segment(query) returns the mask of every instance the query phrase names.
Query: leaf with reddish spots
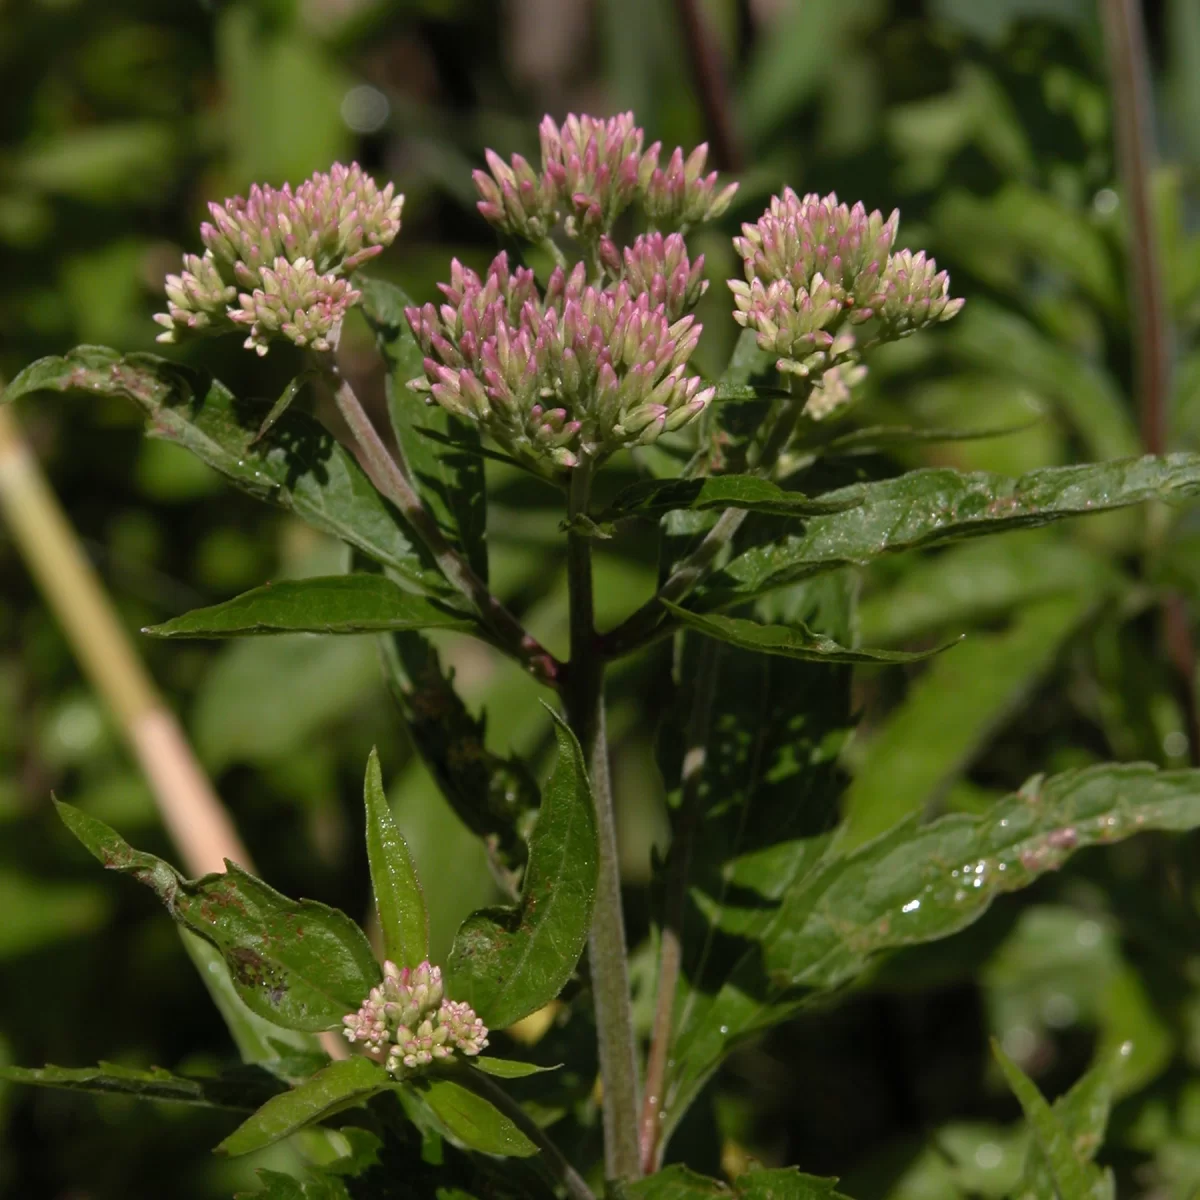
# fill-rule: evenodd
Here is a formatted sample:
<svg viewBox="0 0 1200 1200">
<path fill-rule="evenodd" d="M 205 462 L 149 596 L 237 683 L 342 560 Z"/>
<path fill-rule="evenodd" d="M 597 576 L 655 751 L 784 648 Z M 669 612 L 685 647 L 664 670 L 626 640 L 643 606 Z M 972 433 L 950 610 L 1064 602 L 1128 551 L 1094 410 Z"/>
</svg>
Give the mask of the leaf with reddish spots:
<svg viewBox="0 0 1200 1200">
<path fill-rule="evenodd" d="M 223 955 L 238 993 L 251 1011 L 284 1028 L 313 1032 L 340 1027 L 343 1015 L 355 1009 L 382 975 L 363 932 L 344 913 L 311 900 L 292 901 L 228 861 L 227 872 L 189 881 L 157 856 L 135 850 L 103 822 L 56 800 L 59 815 L 73 834 L 107 868 L 130 875 L 156 892 L 175 921 L 211 943 Z M 300 918 L 304 921 L 305 936 L 298 936 Z"/>
</svg>

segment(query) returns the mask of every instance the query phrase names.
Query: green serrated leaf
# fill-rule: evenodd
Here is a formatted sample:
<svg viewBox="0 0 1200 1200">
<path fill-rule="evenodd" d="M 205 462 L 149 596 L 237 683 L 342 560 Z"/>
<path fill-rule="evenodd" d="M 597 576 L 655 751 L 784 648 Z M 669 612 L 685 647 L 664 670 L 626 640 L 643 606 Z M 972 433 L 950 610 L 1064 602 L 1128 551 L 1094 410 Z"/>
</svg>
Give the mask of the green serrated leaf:
<svg viewBox="0 0 1200 1200">
<path fill-rule="evenodd" d="M 62 802 L 55 801 L 60 817 L 75 836 L 106 868 L 130 875 L 156 892 L 176 922 L 208 941 L 222 953 L 240 997 L 253 1012 L 282 1027 L 312 1032 L 340 1027 L 342 1016 L 356 1008 L 382 975 L 363 932 L 343 912 L 311 900 L 292 901 L 229 862 L 227 872 L 188 881 L 163 860 L 132 848 L 105 824 Z"/>
<path fill-rule="evenodd" d="M 281 1091 L 283 1085 L 268 1070 L 247 1069 L 212 1077 L 186 1077 L 158 1068 L 144 1070 L 102 1061 L 96 1068 L 67 1068 L 49 1065 L 43 1068 L 0 1067 L 0 1078 L 17 1083 L 96 1093 L 124 1095 L 141 1099 L 237 1110 L 253 1110 Z"/>
<path fill-rule="evenodd" d="M 1100 1055 L 1095 1064 L 1069 1090 L 1055 1101 L 1051 1110 L 1061 1129 L 1075 1158 L 1083 1165 L 1091 1163 L 1102 1143 L 1113 1101 L 1115 1084 L 1126 1064 L 1129 1047 L 1119 1047 Z M 1054 1186 L 1053 1169 L 1044 1151 L 1037 1154 L 1030 1153 L 1027 1157 L 1021 1184 L 1015 1194 L 1018 1200 L 1032 1200 L 1052 1193 Z M 1093 1186 L 1104 1187 L 1104 1182 L 1093 1177 Z M 1104 1195 L 1103 1191 L 1096 1191 L 1097 1198 Z M 1032 1125 L 1032 1119 L 1026 1109 L 1026 1115 Z"/>
<path fill-rule="evenodd" d="M 805 1004 L 853 981 L 880 952 L 948 937 L 976 921 L 998 895 L 1026 887 L 1041 875 L 1058 868 L 1078 849 L 1111 843 L 1147 830 L 1182 830 L 1200 827 L 1200 771 L 1160 771 L 1147 764 L 1098 766 L 1033 780 L 980 815 L 952 814 L 923 827 L 910 821 L 843 858 L 821 837 L 806 859 L 792 853 L 777 860 L 755 853 L 727 863 L 728 877 L 761 898 L 720 905 L 700 894 L 696 901 L 721 933 L 755 940 L 736 963 L 731 964 L 716 995 L 694 997 L 678 1028 L 667 1095 L 668 1118 L 682 1110 L 723 1056 L 749 1033 L 785 1019 Z"/>
<path fill-rule="evenodd" d="M 486 1099 L 451 1079 L 428 1077 L 412 1085 L 447 1134 L 467 1148 L 485 1153 L 513 1157 L 528 1157 L 538 1153 L 538 1149 L 513 1122 Z"/>
<path fill-rule="evenodd" d="M 809 661 L 877 664 L 914 662 L 938 653 L 945 647 L 930 651 L 913 653 L 900 651 L 848 648 L 823 635 L 817 634 L 798 623 L 787 625 L 765 625 L 751 620 L 714 614 L 709 615 L 694 613 L 667 601 L 660 602 L 682 624 L 706 636 L 752 651 Z"/>
<path fill-rule="evenodd" d="M 655 519 L 667 512 L 678 510 L 708 510 L 734 508 L 780 516 L 804 517 L 841 512 L 854 505 L 854 501 L 809 497 L 797 492 L 787 491 L 770 480 L 751 475 L 715 475 L 702 478 L 643 480 L 622 490 L 601 517 L 602 521 L 634 515 Z"/>
<path fill-rule="evenodd" d="M 1059 1200 L 1086 1200 L 1093 1197 L 1098 1200 L 1103 1196 L 1103 1181 L 1098 1171 L 1077 1154 L 1063 1123 L 1043 1097 L 1037 1087 L 1004 1052 L 993 1038 L 992 1051 L 1010 1087 L 1018 1100 L 1046 1162 L 1054 1191 Z"/>
<path fill-rule="evenodd" d="M 144 629 L 143 633 L 162 638 L 221 638 L 306 632 L 324 634 L 357 634 L 383 631 L 434 628 L 470 632 L 479 628 L 474 619 L 439 602 L 404 590 L 385 576 L 362 573 L 348 575 L 294 579 L 261 586 L 225 602 L 189 612 L 164 623 Z"/>
<path fill-rule="evenodd" d="M 377 752 L 372 749 L 368 763 L 364 787 L 368 860 L 386 958 L 402 967 L 415 967 L 428 957 L 428 916 L 423 895 L 408 848 L 395 823 L 383 786 L 382 775 Z"/>
<path fill-rule="evenodd" d="M 407 387 L 409 381 L 423 377 L 423 353 L 412 334 L 403 311 L 413 303 L 403 290 L 391 282 L 358 275 L 355 280 L 363 295 L 363 312 L 376 335 L 378 347 L 388 364 L 387 399 L 393 429 L 404 460 L 423 501 L 450 542 L 460 547 L 476 574 L 486 582 L 488 573 L 486 489 L 477 428 L 458 420 L 438 404 L 427 404 Z M 442 436 L 438 440 L 427 435 L 429 429 Z"/>
<path fill-rule="evenodd" d="M 732 1189 L 726 1185 L 679 1164 L 674 1164 L 637 1182 L 620 1184 L 614 1190 L 614 1200 L 848 1200 L 834 1189 L 838 1180 L 807 1175 L 794 1168 L 785 1168 L 751 1171 L 738 1177 Z"/>
<path fill-rule="evenodd" d="M 282 1060 L 311 1060 L 319 1067 L 327 1058 L 314 1034 L 284 1028 L 252 1011 L 239 994 L 229 967 L 220 951 L 204 939 L 182 926 L 177 926 L 178 934 L 213 1002 L 223 1019 L 243 1062 L 260 1065 L 281 1078 L 290 1078 L 286 1070 L 280 1070 Z M 304 1069 L 299 1074 L 309 1074 L 312 1070 Z"/>
<path fill-rule="evenodd" d="M 920 470 L 886 481 L 854 485 L 823 495 L 822 501 L 855 503 L 846 511 L 810 519 L 803 531 L 743 551 L 699 590 L 705 608 L 718 607 L 756 596 L 792 582 L 847 565 L 864 564 L 883 555 L 967 537 L 1045 524 L 1073 516 L 1105 511 L 1155 499 L 1174 502 L 1200 493 L 1200 455 L 1178 454 L 1076 466 L 1047 468 L 1013 479 L 986 472 L 963 474 L 943 467 Z"/>
<path fill-rule="evenodd" d="M 81 346 L 64 356 L 40 359 L 17 375 L 0 396 L 0 404 L 38 390 L 81 391 L 103 396 L 119 396 L 133 400 L 148 417 L 152 434 L 183 445 L 243 490 L 288 509 L 313 526 L 338 537 L 392 570 L 422 592 L 445 595 L 452 590 L 423 546 L 412 537 L 397 512 L 382 499 L 349 452 L 314 421 L 293 409 L 283 414 L 263 438 L 256 442 L 262 411 L 235 398 L 224 385 L 202 373 L 147 353 L 122 356 L 109 348 Z"/>
<path fill-rule="evenodd" d="M 237 1193 L 235 1200 L 352 1200 L 346 1184 L 341 1180 L 323 1171 L 309 1171 L 303 1180 L 277 1171 L 261 1169 L 256 1172 L 262 1187 L 255 1191 Z"/>
<path fill-rule="evenodd" d="M 299 1085 L 270 1099 L 217 1146 L 217 1152 L 236 1156 L 259 1150 L 289 1135 L 391 1087 L 392 1081 L 382 1066 L 365 1057 L 355 1057 L 331 1063 Z"/>
<path fill-rule="evenodd" d="M 551 1066 L 543 1066 L 533 1063 L 483 1056 L 470 1058 L 469 1065 L 497 1078 L 511 1079 L 522 1078 L 559 1069 L 562 1064 Z"/>
<path fill-rule="evenodd" d="M 490 1027 L 506 1027 L 554 999 L 569 979 L 583 951 L 591 921 L 598 865 L 598 846 L 591 792 L 580 746 L 569 728 L 555 717 L 558 760 L 543 793 L 536 826 L 529 840 L 529 857 L 518 907 L 485 909 L 472 915 L 460 928 L 449 958 L 447 992 L 467 1001 Z"/>
</svg>

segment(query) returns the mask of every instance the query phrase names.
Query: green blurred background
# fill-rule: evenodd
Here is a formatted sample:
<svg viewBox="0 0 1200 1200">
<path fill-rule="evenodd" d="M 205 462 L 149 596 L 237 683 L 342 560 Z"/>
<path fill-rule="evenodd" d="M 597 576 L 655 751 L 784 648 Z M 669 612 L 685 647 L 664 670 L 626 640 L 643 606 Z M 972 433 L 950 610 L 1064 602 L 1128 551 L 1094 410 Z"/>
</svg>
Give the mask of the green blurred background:
<svg viewBox="0 0 1200 1200">
<path fill-rule="evenodd" d="M 479 267 L 496 252 L 491 230 L 476 216 L 470 174 L 485 146 L 534 153 L 540 114 L 633 109 L 652 138 L 688 146 L 707 137 L 673 0 L 0 0 L 0 376 L 81 341 L 150 350 L 163 277 L 196 242 L 205 201 L 354 158 L 407 194 L 402 237 L 374 267 L 426 300 L 454 255 Z M 1123 201 L 1116 189 L 1104 45 L 1094 0 L 710 0 L 700 5 L 729 67 L 733 127 L 746 164 L 735 209 L 696 239 L 712 277 L 698 366 L 719 373 L 735 333 L 722 280 L 734 270 L 729 236 L 782 183 L 903 210 L 902 240 L 933 251 L 970 303 L 953 327 L 897 345 L 874 365 L 856 421 L 1023 429 L 1000 439 L 934 445 L 862 466 L 869 473 L 934 461 L 1004 471 L 1136 453 Z M 859 1200 L 1003 1196 L 1021 1162 L 1015 1106 L 987 1064 L 990 1033 L 1053 1095 L 1075 1079 L 1097 1045 L 1135 1039 L 1135 1057 L 1105 1157 L 1119 1168 L 1122 1196 L 1191 1197 L 1200 1182 L 1200 944 L 1193 841 L 1144 840 L 1093 856 L 997 909 L 967 937 L 894 960 L 834 1011 L 806 1016 L 735 1056 L 679 1135 L 676 1152 L 713 1171 L 756 1157 L 840 1175 Z M 1184 720 L 1139 580 L 1168 580 L 1190 599 L 1200 590 L 1200 521 L 1178 516 L 1150 563 L 1141 554 L 1145 514 L 1125 513 L 1061 531 L 1016 535 L 927 558 L 894 559 L 863 580 L 863 639 L 906 646 L 973 630 L 965 646 L 924 669 L 863 675 L 850 804 L 866 822 L 920 807 L 978 807 L 1032 773 L 1112 757 L 1186 763 Z M 87 1065 L 101 1058 L 194 1070 L 229 1059 L 233 1048 L 171 926 L 149 895 L 98 873 L 52 817 L 50 790 L 115 825 L 138 844 L 169 854 L 150 796 L 0 525 L 0 1063 Z M 365 914 L 367 886 L 360 817 L 362 766 L 375 743 L 431 900 L 435 944 L 445 948 L 461 916 L 493 895 L 482 855 L 413 758 L 367 638 L 139 645 L 272 884 Z M 292 520 L 236 493 L 175 445 L 144 440 L 133 408 L 72 396 L 22 405 L 21 420 L 130 631 L 273 578 L 338 570 L 339 550 Z M 253 1184 L 252 1166 L 209 1156 L 231 1123 L 208 1113 L 0 1086 L 0 1194 L 15 1197 L 221 1197 Z M 1200 450 L 1200 3 L 1147 4 L 1161 162 L 1152 182 L 1175 337 L 1172 448 Z M 666 829 L 652 746 L 662 662 L 653 656 L 618 673 L 613 722 L 623 858 L 634 942 L 646 935 L 651 848 Z M 557 648 L 564 640 L 559 514 L 541 493 L 498 471 L 492 478 L 491 569 L 496 588 Z M 481 651 L 448 642 L 464 695 L 487 708 L 493 748 L 542 755 L 549 731 L 534 686 Z M 609 543 L 599 556 L 600 620 L 616 620 L 650 592 L 655 571 L 648 542 Z M 238 393 L 273 398 L 296 368 L 282 347 L 261 361 L 228 339 L 202 346 L 205 361 Z M 366 330 L 355 326 L 344 343 L 352 368 L 380 387 Z"/>
</svg>

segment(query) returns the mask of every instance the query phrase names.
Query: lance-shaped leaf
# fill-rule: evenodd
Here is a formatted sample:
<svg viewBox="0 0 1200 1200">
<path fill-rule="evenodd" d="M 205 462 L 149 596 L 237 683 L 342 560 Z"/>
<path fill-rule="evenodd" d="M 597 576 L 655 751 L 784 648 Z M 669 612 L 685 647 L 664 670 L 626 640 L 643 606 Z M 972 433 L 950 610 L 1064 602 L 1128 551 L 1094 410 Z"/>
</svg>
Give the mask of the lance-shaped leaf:
<svg viewBox="0 0 1200 1200">
<path fill-rule="evenodd" d="M 408 848 L 395 823 L 383 786 L 382 775 L 377 752 L 372 749 L 368 763 L 364 787 L 368 860 L 376 906 L 383 938 L 385 958 L 402 967 L 415 967 L 428 958 L 428 917 L 424 899 Z"/>
<path fill-rule="evenodd" d="M 1055 1197 L 1085 1200 L 1112 1200 L 1113 1194 L 1111 1183 L 1096 1167 L 1078 1153 L 1060 1117 L 1045 1100 L 1032 1080 L 1006 1055 L 994 1038 L 992 1044 L 993 1053 L 1011 1089 L 1019 1101 L 1047 1167 Z"/>
<path fill-rule="evenodd" d="M 346 1108 L 359 1104 L 392 1086 L 392 1081 L 382 1066 L 365 1057 L 354 1057 L 331 1063 L 297 1086 L 270 1099 L 217 1146 L 217 1152 L 235 1156 L 259 1150 L 307 1126 L 318 1122 Z"/>
<path fill-rule="evenodd" d="M 486 539 L 486 492 L 478 429 L 457 419 L 440 405 L 425 402 L 407 387 L 408 382 L 423 377 L 423 354 L 408 325 L 403 310 L 413 303 L 403 290 L 391 282 L 358 275 L 355 283 L 361 290 L 363 312 L 376 335 L 377 344 L 388 365 L 387 398 L 392 427 L 405 462 L 424 503 L 450 542 L 460 547 L 475 572 L 486 581 L 489 568 Z"/>
<path fill-rule="evenodd" d="M 435 648 L 419 633 L 400 633 L 380 640 L 385 676 L 420 755 L 456 814 L 471 831 L 484 840 L 500 874 L 512 879 L 526 861 L 526 846 L 519 834 L 519 825 L 538 804 L 538 785 L 520 758 L 502 758 L 486 749 L 484 721 L 472 716 L 454 688 L 452 673 L 443 671 Z"/>
<path fill-rule="evenodd" d="M 213 1077 L 186 1077 L 155 1067 L 144 1070 L 102 1061 L 96 1068 L 67 1068 L 51 1065 L 41 1068 L 0 1067 L 0 1079 L 18 1083 L 95 1093 L 123 1095 L 141 1099 L 237 1110 L 254 1110 L 281 1091 L 284 1085 L 265 1069 L 249 1068 Z"/>
<path fill-rule="evenodd" d="M 631 485 L 619 492 L 600 520 L 612 520 L 634 515 L 655 518 L 674 510 L 705 510 L 734 508 L 780 516 L 803 517 L 840 512 L 854 505 L 854 500 L 817 498 L 785 490 L 770 480 L 750 475 L 714 475 L 706 478 L 646 480 Z"/>
<path fill-rule="evenodd" d="M 726 1184 L 699 1174 L 680 1164 L 675 1164 L 634 1183 L 617 1184 L 614 1190 L 614 1200 L 848 1200 L 835 1189 L 838 1180 L 807 1175 L 794 1168 L 787 1168 L 751 1171 L 738 1177 L 731 1190 Z"/>
<path fill-rule="evenodd" d="M 1132 1051 L 1129 1043 L 1101 1055 L 1095 1065 L 1052 1105 L 1051 1112 L 1066 1137 L 1075 1158 L 1085 1165 L 1091 1163 L 1102 1143 L 1110 1114 L 1115 1085 Z M 1021 1185 L 1014 1194 L 1017 1200 L 1036 1200 L 1054 1190 L 1054 1171 L 1041 1138 L 1035 1134 L 1040 1150 L 1027 1156 Z M 1033 1126 L 1034 1118 L 1022 1100 L 1027 1119 Z M 1038 1091 L 1030 1081 L 1024 1080 L 1028 1087 Z M 1006 1076 L 1013 1083 L 1008 1069 L 1004 1068 Z"/>
<path fill-rule="evenodd" d="M 717 993 L 696 997 L 681 1022 L 674 1048 L 675 1067 L 668 1085 L 667 1104 L 670 1125 L 724 1055 L 749 1033 L 786 1018 L 806 1003 L 852 982 L 881 952 L 949 937 L 979 919 L 997 895 L 1022 888 L 1062 864 L 1078 849 L 1115 842 L 1144 830 L 1184 830 L 1200 827 L 1200 771 L 1160 771 L 1146 764 L 1103 765 L 1030 780 L 1021 790 L 994 804 L 984 815 L 953 814 L 921 827 L 910 821 L 842 858 L 820 838 L 813 854 L 780 885 L 778 866 L 761 855 L 732 860 L 726 870 L 740 891 L 718 908 L 705 896 L 696 899 L 720 931 L 749 941 Z"/>
<path fill-rule="evenodd" d="M 412 1085 L 447 1134 L 468 1148 L 485 1153 L 513 1157 L 528 1157 L 538 1153 L 538 1149 L 512 1121 L 485 1098 L 449 1078 L 428 1077 Z"/>
<path fill-rule="evenodd" d="M 783 625 L 767 625 L 747 619 L 714 614 L 706 615 L 692 612 L 663 600 L 662 605 L 684 625 L 704 635 L 748 650 L 802 660 L 870 664 L 904 663 L 917 661 L 939 651 L 913 652 L 849 648 L 798 623 Z"/>
<path fill-rule="evenodd" d="M 1028 421 L 1006 425 L 979 428 L 929 427 L 894 425 L 870 426 L 831 436 L 813 448 L 813 457 L 869 455 L 910 445 L 992 439 L 1023 432 L 1039 422 L 1042 418 L 1036 417 Z"/>
<path fill-rule="evenodd" d="M 351 454 L 316 422 L 291 408 L 259 439 L 258 432 L 263 414 L 259 406 L 238 401 L 223 384 L 202 373 L 150 354 L 120 355 L 108 348 L 83 346 L 65 356 L 40 359 L 17 375 L 0 396 L 0 404 L 37 390 L 82 391 L 101 396 L 119 396 L 133 400 L 148 417 L 151 434 L 181 444 L 244 491 L 288 509 L 313 526 L 346 541 L 376 561 L 391 568 L 420 591 L 446 595 L 452 590 L 424 548 L 413 538 L 399 514 L 377 492 Z"/>
<path fill-rule="evenodd" d="M 533 1075 L 557 1070 L 561 1064 L 549 1067 L 527 1062 L 482 1056 L 470 1058 L 469 1063 L 471 1067 L 498 1078 L 509 1079 L 523 1078 Z"/>
<path fill-rule="evenodd" d="M 489 1027 L 506 1027 L 557 997 L 571 975 L 583 951 L 591 921 L 598 864 L 598 847 L 593 804 L 582 753 L 575 736 L 561 720 L 555 719 L 558 761 L 543 792 L 537 822 L 529 842 L 529 854 L 520 904 L 516 907 L 485 909 L 472 915 L 460 928 L 451 952 L 447 974 L 447 994 L 469 1002 Z"/>
<path fill-rule="evenodd" d="M 885 554 L 1003 530 L 1042 525 L 1068 517 L 1123 507 L 1152 499 L 1181 500 L 1200 493 L 1200 454 L 1176 454 L 1078 466 L 1045 468 L 1014 479 L 986 472 L 962 473 L 942 468 L 920 470 L 886 481 L 854 485 L 823 495 L 822 500 L 855 502 L 847 511 L 812 518 L 803 530 L 748 549 L 734 558 L 701 589 L 704 607 L 717 607 L 756 596 L 785 584 L 846 565 L 864 564 Z"/>
<path fill-rule="evenodd" d="M 435 600 L 406 591 L 385 576 L 363 573 L 288 580 L 255 588 L 228 601 L 189 612 L 164 623 L 146 628 L 144 633 L 163 638 L 221 638 L 290 633 L 350 634 L 434 628 L 469 632 L 479 629 L 474 618 Z"/>
<path fill-rule="evenodd" d="M 382 975 L 363 932 L 342 912 L 311 900 L 292 901 L 229 862 L 227 873 L 207 875 L 195 881 L 186 880 L 166 862 L 150 854 L 134 850 L 106 824 L 56 800 L 56 808 L 67 827 L 106 868 L 130 875 L 156 892 L 174 919 L 216 947 L 225 959 L 239 995 L 252 1011 L 285 1028 L 314 1032 L 341 1026 L 341 1017 L 356 1008 Z"/>
</svg>

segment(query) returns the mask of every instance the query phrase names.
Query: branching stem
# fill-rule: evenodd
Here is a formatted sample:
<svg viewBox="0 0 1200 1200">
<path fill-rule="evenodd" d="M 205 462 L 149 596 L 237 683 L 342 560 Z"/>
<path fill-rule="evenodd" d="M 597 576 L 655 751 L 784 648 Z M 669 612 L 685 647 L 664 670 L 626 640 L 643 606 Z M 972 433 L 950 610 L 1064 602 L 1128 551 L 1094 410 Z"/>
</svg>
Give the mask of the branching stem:
<svg viewBox="0 0 1200 1200">
<path fill-rule="evenodd" d="M 321 358 L 322 373 L 333 394 L 338 409 L 353 435 L 364 469 L 378 491 L 397 507 L 414 532 L 426 546 L 449 582 L 466 597 L 494 637 L 496 645 L 518 661 L 540 682 L 555 687 L 562 665 L 525 630 L 521 624 L 489 590 L 463 557 L 447 540 L 405 474 L 388 449 L 351 385 L 341 374 L 331 354 Z"/>
</svg>

